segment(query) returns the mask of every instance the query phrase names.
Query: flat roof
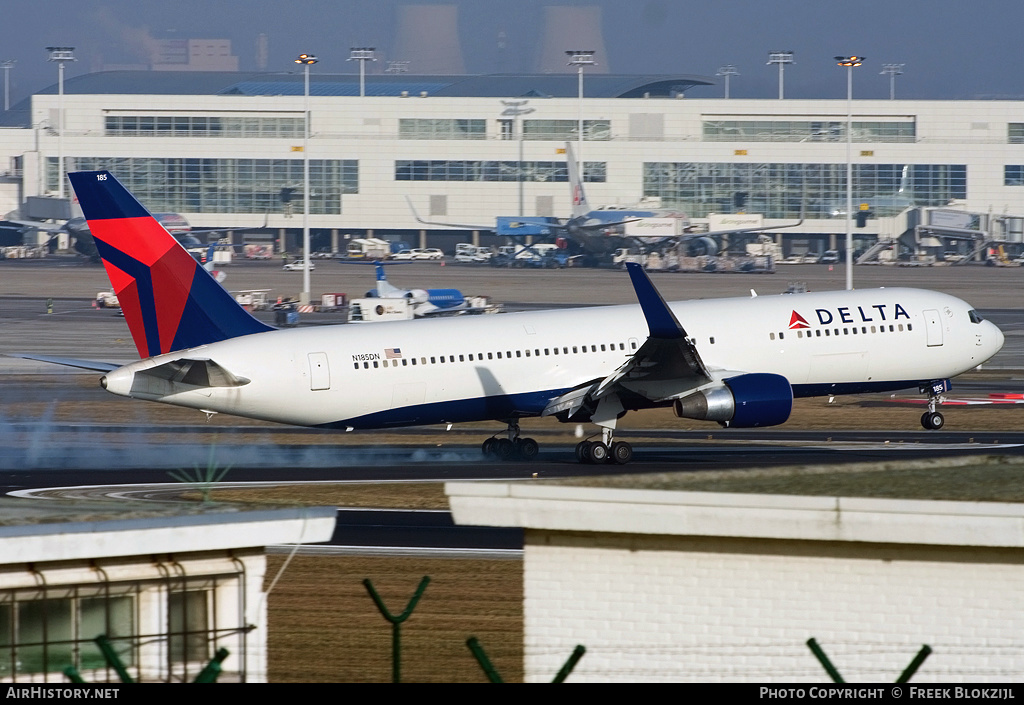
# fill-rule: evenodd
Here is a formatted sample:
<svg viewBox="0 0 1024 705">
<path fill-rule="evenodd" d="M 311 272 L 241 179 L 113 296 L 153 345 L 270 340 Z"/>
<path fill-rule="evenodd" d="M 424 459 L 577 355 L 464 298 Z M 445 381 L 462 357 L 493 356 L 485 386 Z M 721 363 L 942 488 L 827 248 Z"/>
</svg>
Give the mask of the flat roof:
<svg viewBox="0 0 1024 705">
<path fill-rule="evenodd" d="M 337 510 L 332 507 L 306 507 L 258 508 L 243 504 L 153 503 L 118 501 L 76 501 L 0 498 L 0 564 L 81 559 L 250 548 L 287 543 L 316 543 L 329 540 L 335 528 Z"/>
<path fill-rule="evenodd" d="M 456 524 L 510 527 L 554 531 L 875 543 L 1024 548 L 1024 503 L 1007 501 L 956 501 L 962 494 L 930 491 L 913 498 L 899 495 L 891 497 L 871 496 L 870 488 L 861 491 L 869 496 L 839 496 L 825 494 L 839 473 L 875 473 L 882 492 L 887 482 L 884 472 L 911 472 L 914 468 L 930 472 L 943 467 L 960 476 L 972 465 L 1004 467 L 1008 481 L 1019 485 L 1019 472 L 1024 460 L 1016 458 L 973 458 L 863 464 L 849 466 L 800 467 L 718 473 L 729 478 L 731 487 L 750 486 L 749 491 L 687 491 L 698 481 L 708 482 L 708 474 L 684 473 L 582 477 L 565 479 L 494 483 L 451 482 L 444 485 Z M 813 494 L 785 494 L 760 488 L 755 479 L 773 474 L 810 477 Z M 813 491 L 816 476 L 822 489 Z M 990 496 L 1000 496 L 997 486 Z"/>
</svg>

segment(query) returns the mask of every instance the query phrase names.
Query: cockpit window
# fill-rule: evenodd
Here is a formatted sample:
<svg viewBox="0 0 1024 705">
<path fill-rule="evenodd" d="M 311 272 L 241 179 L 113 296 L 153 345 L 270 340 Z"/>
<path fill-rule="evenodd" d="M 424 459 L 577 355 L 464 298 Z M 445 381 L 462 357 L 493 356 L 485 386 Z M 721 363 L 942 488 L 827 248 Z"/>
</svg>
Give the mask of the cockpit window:
<svg viewBox="0 0 1024 705">
<path fill-rule="evenodd" d="M 969 317 L 971 322 L 976 324 L 981 322 L 985 319 L 975 310 L 969 310 Z"/>
</svg>

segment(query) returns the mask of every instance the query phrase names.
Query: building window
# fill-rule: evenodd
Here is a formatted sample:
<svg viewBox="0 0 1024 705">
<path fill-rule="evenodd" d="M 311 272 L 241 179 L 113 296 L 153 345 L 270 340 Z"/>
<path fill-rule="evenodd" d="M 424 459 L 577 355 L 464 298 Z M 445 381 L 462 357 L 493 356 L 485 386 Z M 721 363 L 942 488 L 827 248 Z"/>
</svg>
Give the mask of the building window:
<svg viewBox="0 0 1024 705">
<path fill-rule="evenodd" d="M 645 162 L 643 176 L 643 196 L 659 198 L 664 207 L 680 208 L 693 217 L 707 217 L 709 213 L 725 213 L 733 211 L 736 193 L 744 193 L 747 211 L 763 213 L 766 218 L 822 218 L 845 217 L 846 189 L 846 165 L 813 163 L 741 163 Z M 966 199 L 967 167 L 961 164 L 856 164 L 853 168 L 853 202 L 869 202 L 876 216 L 892 215 L 910 206 L 942 206 L 954 199 Z"/>
<path fill-rule="evenodd" d="M 1008 143 L 1013 144 L 1024 144 L 1024 123 L 1008 123 Z"/>
<path fill-rule="evenodd" d="M 578 139 L 579 120 L 523 120 L 523 139 L 530 140 L 573 141 Z M 584 137 L 585 141 L 602 141 L 611 139 L 610 120 L 583 120 Z"/>
<path fill-rule="evenodd" d="M 1004 186 L 1024 186 L 1024 165 L 1004 165 Z"/>
<path fill-rule="evenodd" d="M 105 136 L 176 137 L 197 138 L 206 137 L 230 137 L 295 139 L 303 137 L 304 121 L 302 117 L 249 117 L 227 116 L 176 116 L 154 115 L 107 115 L 104 119 Z"/>
<path fill-rule="evenodd" d="M 428 140 L 482 140 L 486 138 L 486 121 L 482 119 L 436 119 L 402 118 L 399 122 L 399 139 Z"/>
<path fill-rule="evenodd" d="M 443 160 L 395 160 L 395 180 L 399 181 L 516 182 L 568 182 L 568 169 L 565 161 L 549 162 L 485 161 Z M 584 181 L 602 183 L 606 182 L 606 162 L 584 162 Z"/>
<path fill-rule="evenodd" d="M 846 142 L 846 120 L 723 120 L 705 119 L 702 124 L 703 141 L 712 142 Z M 903 143 L 916 141 L 916 123 L 912 121 L 856 121 L 852 123 L 851 142 L 894 142 Z"/>
<path fill-rule="evenodd" d="M 152 212 L 223 213 L 254 213 L 281 212 L 280 195 L 283 188 L 295 190 L 290 203 L 295 214 L 301 213 L 303 204 L 301 190 L 304 179 L 302 159 L 237 159 L 68 157 L 68 171 L 107 169 Z M 310 213 L 315 214 L 341 214 L 343 194 L 358 194 L 358 161 L 334 160 L 310 160 Z M 57 157 L 47 157 L 47 190 L 57 191 Z"/>
</svg>

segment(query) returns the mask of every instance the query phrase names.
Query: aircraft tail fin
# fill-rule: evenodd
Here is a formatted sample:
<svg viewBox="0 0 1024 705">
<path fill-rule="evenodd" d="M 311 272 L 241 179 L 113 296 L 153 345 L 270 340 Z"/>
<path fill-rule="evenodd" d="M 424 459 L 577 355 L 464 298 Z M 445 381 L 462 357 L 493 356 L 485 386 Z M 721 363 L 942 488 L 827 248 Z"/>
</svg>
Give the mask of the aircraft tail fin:
<svg viewBox="0 0 1024 705">
<path fill-rule="evenodd" d="M 388 282 L 386 275 L 384 266 L 380 264 L 376 264 L 377 295 L 382 298 L 387 298 L 391 295 L 401 290 L 399 289 Z"/>
<path fill-rule="evenodd" d="M 272 329 L 253 317 L 195 260 L 113 175 L 106 171 L 82 171 L 68 174 L 140 355 L 146 357 Z"/>
<path fill-rule="evenodd" d="M 897 194 L 907 194 L 910 190 L 910 165 L 904 165 L 901 173 L 901 177 Z"/>
<path fill-rule="evenodd" d="M 568 172 L 571 192 L 572 210 L 572 217 L 576 218 L 584 215 L 591 210 L 588 204 L 583 185 L 583 180 L 581 174 L 581 166 L 576 160 L 571 144 L 566 142 L 566 153 Z"/>
</svg>

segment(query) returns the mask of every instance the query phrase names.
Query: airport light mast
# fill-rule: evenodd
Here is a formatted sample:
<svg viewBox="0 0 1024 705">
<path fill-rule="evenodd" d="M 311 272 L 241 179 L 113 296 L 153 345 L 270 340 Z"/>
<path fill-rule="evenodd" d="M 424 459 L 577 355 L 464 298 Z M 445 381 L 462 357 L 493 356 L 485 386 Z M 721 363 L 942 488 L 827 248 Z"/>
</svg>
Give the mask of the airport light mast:
<svg viewBox="0 0 1024 705">
<path fill-rule="evenodd" d="M 9 110 L 10 103 L 9 96 L 9 73 L 16 63 L 16 60 L 10 59 L 4 60 L 0 64 L 0 68 L 2 68 L 4 72 L 4 110 L 5 112 Z"/>
<path fill-rule="evenodd" d="M 777 64 L 779 76 L 778 82 L 779 86 L 778 97 L 781 101 L 784 97 L 784 65 L 794 63 L 793 58 L 793 51 L 770 51 L 768 65 Z"/>
<path fill-rule="evenodd" d="M 360 97 L 365 97 L 365 65 L 367 61 L 376 61 L 375 54 L 375 47 L 352 47 L 350 50 L 350 55 L 347 61 L 355 61 L 359 62 L 360 70 Z"/>
<path fill-rule="evenodd" d="M 853 261 L 852 212 L 852 68 L 861 66 L 864 60 L 863 56 L 836 56 L 837 65 L 847 69 L 847 113 L 846 136 L 846 160 L 847 164 L 846 175 L 846 290 L 853 290 L 852 272 Z"/>
<path fill-rule="evenodd" d="M 304 258 L 303 275 L 303 290 L 300 296 L 300 303 L 304 305 L 310 303 L 311 284 L 310 279 L 310 237 L 309 222 L 310 200 L 310 179 L 308 149 L 308 144 L 310 132 L 309 91 L 309 67 L 318 62 L 317 57 L 303 53 L 294 62 L 303 65 L 304 71 L 304 123 L 303 146 L 304 187 L 303 192 L 303 254 Z"/>
<path fill-rule="evenodd" d="M 735 66 L 731 65 L 726 65 L 719 68 L 718 71 L 715 75 L 724 77 L 724 99 L 730 99 L 730 77 L 739 75 L 739 74 Z"/>
<path fill-rule="evenodd" d="M 518 133 L 519 146 L 517 175 L 519 207 L 518 214 L 521 218 L 524 214 L 524 200 L 523 167 L 524 154 L 523 150 L 524 132 L 521 116 L 534 112 L 534 108 L 525 107 L 529 100 L 502 100 L 501 103 L 506 106 L 500 115 L 512 117 L 515 127 L 513 131 Z"/>
<path fill-rule="evenodd" d="M 74 47 L 45 47 L 49 53 L 48 61 L 58 63 L 58 119 L 57 123 L 58 135 L 58 162 L 57 166 L 58 198 L 64 198 L 65 193 L 64 186 L 65 175 L 63 149 L 64 117 L 63 103 L 64 89 L 64 75 L 65 63 L 76 61 L 74 54 Z"/>
<path fill-rule="evenodd" d="M 583 109 L 583 67 L 596 65 L 593 59 L 595 50 L 568 50 L 564 52 L 571 58 L 567 65 L 576 66 L 578 71 L 578 96 L 579 100 L 578 127 L 577 169 L 581 182 L 585 181 L 583 166 L 582 147 L 584 130 Z"/>
<path fill-rule="evenodd" d="M 890 78 L 890 100 L 895 100 L 895 77 L 903 74 L 903 68 L 906 64 L 899 64 L 891 63 L 889 64 L 883 64 L 883 70 L 879 73 L 882 75 L 888 74 Z"/>
</svg>

